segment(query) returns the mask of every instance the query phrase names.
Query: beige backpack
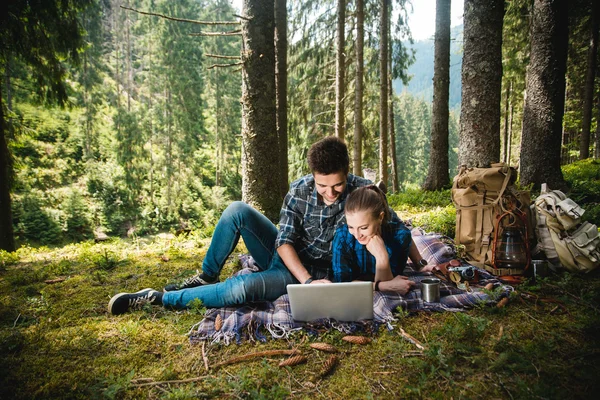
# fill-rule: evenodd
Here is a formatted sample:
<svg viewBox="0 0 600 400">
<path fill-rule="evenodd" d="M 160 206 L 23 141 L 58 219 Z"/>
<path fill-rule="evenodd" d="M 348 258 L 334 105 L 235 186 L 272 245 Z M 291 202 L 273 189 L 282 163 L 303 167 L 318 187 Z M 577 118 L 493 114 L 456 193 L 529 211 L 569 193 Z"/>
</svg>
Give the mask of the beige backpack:
<svg viewBox="0 0 600 400">
<path fill-rule="evenodd" d="M 543 251 L 550 262 L 551 267 L 556 270 L 562 268 L 574 272 L 589 272 L 600 265 L 600 236 L 596 225 L 586 222 L 580 223 L 580 219 L 585 210 L 559 190 L 548 190 L 547 185 L 543 183 L 540 196 L 535 200 L 534 206 L 537 216 L 536 230 L 538 241 L 538 249 Z"/>
<path fill-rule="evenodd" d="M 453 202 L 456 207 L 456 243 L 464 245 L 468 261 L 478 267 L 483 268 L 497 275 L 519 275 L 523 273 L 522 269 L 506 268 L 494 268 L 492 264 L 493 260 L 492 251 L 498 217 L 508 211 L 518 210 L 526 215 L 526 220 L 530 219 L 530 197 L 528 191 L 518 191 L 514 185 L 517 175 L 516 169 L 503 163 L 497 163 L 488 168 L 469 168 L 462 166 L 459 171 L 458 175 L 454 177 L 451 193 Z M 529 237 L 533 235 L 532 223 L 528 223 Z"/>
</svg>

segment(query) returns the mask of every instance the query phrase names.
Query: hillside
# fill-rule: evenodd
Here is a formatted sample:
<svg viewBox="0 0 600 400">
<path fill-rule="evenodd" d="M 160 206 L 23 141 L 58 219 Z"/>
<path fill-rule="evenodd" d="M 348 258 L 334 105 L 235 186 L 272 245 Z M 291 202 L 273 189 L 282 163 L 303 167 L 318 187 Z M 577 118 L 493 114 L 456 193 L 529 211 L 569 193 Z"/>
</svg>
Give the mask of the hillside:
<svg viewBox="0 0 600 400">
<path fill-rule="evenodd" d="M 403 44 L 415 50 L 415 63 L 409 67 L 408 72 L 411 79 L 408 85 L 404 86 L 400 80 L 398 79 L 393 82 L 394 92 L 398 94 L 405 91 L 428 102 L 432 101 L 433 91 L 434 57 L 434 42 L 433 37 L 431 39 L 418 41 L 411 45 L 407 41 Z M 450 82 L 450 87 L 449 106 L 451 110 L 459 110 L 461 101 L 461 73 L 462 57 L 463 35 L 463 25 L 451 28 Z"/>
</svg>

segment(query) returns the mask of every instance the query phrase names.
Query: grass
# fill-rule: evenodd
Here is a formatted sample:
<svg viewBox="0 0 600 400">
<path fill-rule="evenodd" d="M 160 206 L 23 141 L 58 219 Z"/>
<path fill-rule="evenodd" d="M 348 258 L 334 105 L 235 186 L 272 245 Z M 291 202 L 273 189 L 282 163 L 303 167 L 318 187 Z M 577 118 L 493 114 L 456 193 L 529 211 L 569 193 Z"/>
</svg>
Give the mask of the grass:
<svg viewBox="0 0 600 400">
<path fill-rule="evenodd" d="M 146 238 L 118 239 L 96 244 L 89 242 L 57 248 L 21 248 L 15 253 L 0 253 L 0 359 L 4 367 L 0 375 L 0 398 L 23 399 L 39 398 L 100 399 L 284 398 L 483 398 L 592 398 L 600 388 L 600 277 L 598 271 L 586 275 L 556 274 L 532 284 L 521 285 L 506 308 L 479 307 L 463 313 L 399 314 L 391 332 L 382 327 L 372 343 L 363 346 L 346 343 L 338 331 L 323 333 L 318 338 L 299 331 L 286 340 L 271 340 L 266 343 L 245 342 L 240 345 L 206 345 L 209 365 L 241 355 L 264 350 L 298 348 L 308 357 L 308 362 L 292 367 L 278 368 L 281 357 L 270 356 L 205 371 L 201 345 L 191 345 L 186 336 L 192 325 L 201 320 L 205 309 L 197 303 L 190 310 L 173 312 L 155 306 L 117 317 L 107 314 L 106 307 L 111 296 L 121 291 L 135 291 L 146 287 L 161 288 L 170 281 L 191 275 L 199 268 L 210 238 L 165 235 Z M 401 216 L 424 222 L 429 217 L 433 228 L 452 224 L 448 201 L 420 199 L 418 192 L 406 194 L 412 201 L 391 200 Z M 340 349 L 338 365 L 330 375 L 322 378 L 318 374 L 329 355 L 309 348 L 314 341 L 328 342 Z M 224 268 L 224 278 L 239 268 L 237 255 L 246 251 L 240 244 Z M 400 327 L 425 344 L 426 350 L 418 355 L 416 347 L 399 336 Z M 194 381 L 139 387 L 146 377 L 156 381 L 195 379 Z M 449 210 L 445 216 L 435 219 L 440 210 Z"/>
</svg>

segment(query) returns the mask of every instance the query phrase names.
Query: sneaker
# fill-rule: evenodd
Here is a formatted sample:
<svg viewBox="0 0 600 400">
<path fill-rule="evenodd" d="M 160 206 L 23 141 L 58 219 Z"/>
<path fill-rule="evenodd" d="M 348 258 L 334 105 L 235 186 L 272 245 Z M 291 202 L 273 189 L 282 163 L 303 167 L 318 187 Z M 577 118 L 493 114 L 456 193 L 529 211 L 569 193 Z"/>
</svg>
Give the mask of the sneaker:
<svg viewBox="0 0 600 400">
<path fill-rule="evenodd" d="M 205 285 L 213 284 L 218 282 L 218 278 L 211 281 L 207 280 L 205 275 L 197 270 L 195 275 L 191 277 L 186 279 L 183 283 L 179 284 L 170 284 L 164 287 L 164 292 L 174 291 L 179 290 L 192 288 L 200 286 Z"/>
<path fill-rule="evenodd" d="M 162 305 L 162 293 L 152 289 L 148 288 L 134 293 L 120 293 L 112 297 L 108 305 L 108 311 L 113 315 L 119 315 L 125 313 L 131 309 L 141 309 L 146 304 Z"/>
</svg>

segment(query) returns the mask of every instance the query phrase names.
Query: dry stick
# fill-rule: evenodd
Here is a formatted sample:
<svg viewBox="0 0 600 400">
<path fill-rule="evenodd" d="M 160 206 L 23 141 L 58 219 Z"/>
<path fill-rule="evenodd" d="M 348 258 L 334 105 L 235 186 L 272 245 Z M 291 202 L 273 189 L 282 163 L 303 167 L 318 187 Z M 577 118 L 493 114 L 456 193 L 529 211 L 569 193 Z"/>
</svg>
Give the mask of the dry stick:
<svg viewBox="0 0 600 400">
<path fill-rule="evenodd" d="M 203 25 L 238 25 L 241 23 L 238 21 L 203 21 L 186 19 L 173 17 L 162 14 L 142 11 L 121 5 L 120 8 L 138 13 L 144 15 L 155 16 L 174 21 L 191 23 Z"/>
<path fill-rule="evenodd" d="M 227 56 L 221 55 L 209 54 L 205 54 L 206 57 L 218 58 L 223 59 L 240 59 L 240 56 Z"/>
<path fill-rule="evenodd" d="M 208 363 L 208 359 L 205 352 L 205 346 L 206 342 L 204 341 L 203 340 L 202 347 L 202 355 L 205 367 L 205 370 L 208 371 L 209 369 Z"/>
<path fill-rule="evenodd" d="M 173 384 L 186 383 L 199 381 L 205 379 L 209 377 L 208 375 L 204 376 L 203 376 L 185 379 L 179 380 L 166 380 L 164 381 L 146 382 L 136 384 L 132 384 L 132 386 L 136 387 L 149 386 L 156 386 L 166 384 Z"/>
<path fill-rule="evenodd" d="M 244 63 L 242 62 L 238 62 L 240 63 L 224 64 L 214 64 L 209 67 L 206 68 L 209 70 L 215 68 L 223 68 L 236 66 L 241 65 Z"/>
<path fill-rule="evenodd" d="M 539 324 L 543 324 L 543 322 L 537 319 L 525 312 L 526 311 L 521 310 L 521 312 L 533 320 L 539 323 Z"/>
<path fill-rule="evenodd" d="M 52 284 L 61 282 L 65 281 L 66 278 L 62 277 L 61 278 L 57 278 L 43 281 L 47 284 Z"/>
<path fill-rule="evenodd" d="M 584 305 L 589 307 L 596 311 L 598 313 L 600 313 L 600 310 L 596 307 L 584 301 L 579 297 L 578 297 L 567 291 L 557 286 L 550 284 L 546 283 L 547 286 L 557 289 L 563 293 L 568 295 L 574 298 L 580 305 Z"/>
<path fill-rule="evenodd" d="M 425 346 L 422 343 L 412 336 L 404 331 L 403 328 L 400 328 L 400 335 L 407 340 L 412 343 L 418 348 L 421 350 L 425 350 Z"/>
<path fill-rule="evenodd" d="M 297 355 L 302 353 L 296 349 L 290 350 L 270 350 L 247 354 L 242 356 L 232 358 L 228 360 L 218 363 L 213 366 L 214 369 L 239 362 L 248 360 L 253 358 L 270 356 L 275 355 Z"/>
<path fill-rule="evenodd" d="M 240 36 L 242 35 L 241 30 L 233 30 L 235 31 L 215 32 L 200 32 L 190 33 L 189 36 Z"/>
</svg>

